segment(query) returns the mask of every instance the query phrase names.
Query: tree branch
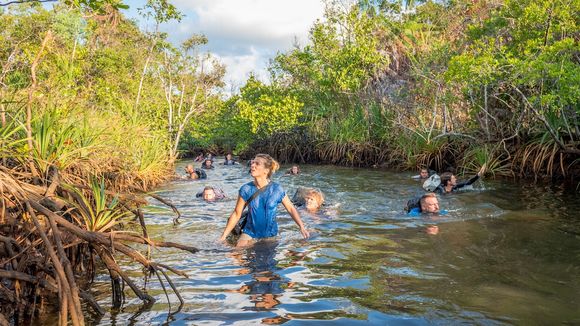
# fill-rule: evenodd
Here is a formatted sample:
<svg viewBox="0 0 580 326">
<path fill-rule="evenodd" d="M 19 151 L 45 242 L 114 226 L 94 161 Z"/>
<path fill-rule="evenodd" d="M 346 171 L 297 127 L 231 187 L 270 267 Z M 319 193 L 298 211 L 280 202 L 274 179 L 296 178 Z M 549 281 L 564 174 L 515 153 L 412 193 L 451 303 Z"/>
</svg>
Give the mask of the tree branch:
<svg viewBox="0 0 580 326">
<path fill-rule="evenodd" d="M 20 4 L 34 2 L 40 3 L 51 2 L 56 2 L 59 0 L 14 0 L 16 1 L 12 1 L 5 3 L 0 3 L 0 7 L 7 6 L 13 4 Z"/>
</svg>

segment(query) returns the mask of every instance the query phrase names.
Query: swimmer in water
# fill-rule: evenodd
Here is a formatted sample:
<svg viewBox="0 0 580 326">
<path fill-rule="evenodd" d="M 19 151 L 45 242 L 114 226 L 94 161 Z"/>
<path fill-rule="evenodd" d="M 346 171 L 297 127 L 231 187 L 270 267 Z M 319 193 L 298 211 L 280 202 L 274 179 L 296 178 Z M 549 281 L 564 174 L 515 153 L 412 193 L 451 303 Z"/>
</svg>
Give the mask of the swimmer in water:
<svg viewBox="0 0 580 326">
<path fill-rule="evenodd" d="M 475 176 L 466 181 L 458 183 L 456 177 L 453 173 L 449 172 L 444 172 L 446 173 L 441 174 L 441 184 L 433 191 L 439 194 L 446 194 L 451 193 L 466 186 L 470 185 L 477 181 L 485 172 L 486 164 L 484 164 Z"/>
<path fill-rule="evenodd" d="M 296 165 L 292 166 L 286 173 L 288 175 L 297 175 L 301 173 L 300 168 Z"/>
</svg>

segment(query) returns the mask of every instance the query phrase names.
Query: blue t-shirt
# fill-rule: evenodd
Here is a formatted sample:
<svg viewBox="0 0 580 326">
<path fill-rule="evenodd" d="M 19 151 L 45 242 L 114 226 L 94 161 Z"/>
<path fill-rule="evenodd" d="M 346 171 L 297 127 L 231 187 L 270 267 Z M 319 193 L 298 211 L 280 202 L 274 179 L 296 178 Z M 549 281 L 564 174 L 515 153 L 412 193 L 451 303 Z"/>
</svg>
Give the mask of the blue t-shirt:
<svg viewBox="0 0 580 326">
<path fill-rule="evenodd" d="M 271 182 L 267 189 L 261 193 L 248 204 L 249 211 L 247 223 L 242 231 L 253 238 L 263 238 L 276 236 L 278 232 L 278 227 L 276 219 L 277 207 L 282 201 L 286 194 L 281 185 L 275 182 Z M 238 194 L 247 202 L 254 193 L 258 190 L 254 182 L 249 182 L 241 187 Z"/>
<path fill-rule="evenodd" d="M 421 209 L 418 207 L 413 207 L 407 214 L 407 216 L 417 217 L 422 215 Z M 445 215 L 449 212 L 446 210 L 440 210 L 438 214 L 439 215 Z"/>
</svg>

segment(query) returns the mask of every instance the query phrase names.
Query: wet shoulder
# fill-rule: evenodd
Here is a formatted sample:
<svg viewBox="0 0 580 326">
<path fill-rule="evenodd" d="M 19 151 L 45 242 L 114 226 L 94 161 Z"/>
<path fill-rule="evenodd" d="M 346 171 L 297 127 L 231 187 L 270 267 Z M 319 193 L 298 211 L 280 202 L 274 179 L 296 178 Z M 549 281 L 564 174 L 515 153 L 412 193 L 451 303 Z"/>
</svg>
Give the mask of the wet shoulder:
<svg viewBox="0 0 580 326">
<path fill-rule="evenodd" d="M 246 201 L 248 200 L 257 189 L 257 188 L 253 182 L 254 181 L 251 181 L 241 186 L 239 192 L 239 196 L 241 197 Z"/>
<path fill-rule="evenodd" d="M 270 194 L 274 196 L 279 200 L 281 201 L 286 194 L 284 189 L 283 188 L 280 184 L 276 182 L 272 182 L 271 187 Z"/>
</svg>

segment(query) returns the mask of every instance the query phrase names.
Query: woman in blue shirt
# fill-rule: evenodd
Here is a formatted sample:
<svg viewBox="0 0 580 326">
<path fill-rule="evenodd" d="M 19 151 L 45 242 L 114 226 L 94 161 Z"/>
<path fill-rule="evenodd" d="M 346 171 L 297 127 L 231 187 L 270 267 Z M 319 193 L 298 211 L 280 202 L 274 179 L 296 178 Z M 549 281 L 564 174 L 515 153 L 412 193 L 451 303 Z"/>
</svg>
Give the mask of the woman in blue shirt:
<svg viewBox="0 0 580 326">
<path fill-rule="evenodd" d="M 250 172 L 254 180 L 244 185 L 240 188 L 236 205 L 221 236 L 220 241 L 225 241 L 227 237 L 237 224 L 242 214 L 246 203 L 256 191 L 263 189 L 248 205 L 249 214 L 241 235 L 237 243 L 237 247 L 241 247 L 250 245 L 256 240 L 272 237 L 278 235 L 278 227 L 276 219 L 276 209 L 281 202 L 285 208 L 298 226 L 303 237 L 308 238 L 310 233 L 306 230 L 298 212 L 279 183 L 271 182 L 270 178 L 275 171 L 279 169 L 279 164 L 273 158 L 266 154 L 259 154 L 251 161 Z"/>
</svg>

